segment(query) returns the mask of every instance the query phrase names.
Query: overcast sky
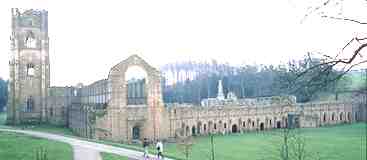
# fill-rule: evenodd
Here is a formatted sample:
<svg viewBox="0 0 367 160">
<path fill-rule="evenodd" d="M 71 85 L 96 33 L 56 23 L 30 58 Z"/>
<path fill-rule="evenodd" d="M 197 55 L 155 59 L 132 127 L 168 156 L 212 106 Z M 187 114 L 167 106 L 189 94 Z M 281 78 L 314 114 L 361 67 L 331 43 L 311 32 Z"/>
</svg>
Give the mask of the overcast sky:
<svg viewBox="0 0 367 160">
<path fill-rule="evenodd" d="M 50 57 L 51 63 L 51 85 L 55 86 L 74 85 L 80 82 L 87 84 L 106 77 L 111 67 L 128 57 L 130 54 L 137 53 L 155 67 L 171 62 L 186 60 L 216 59 L 221 62 L 228 62 L 235 65 L 246 63 L 269 64 L 276 64 L 301 57 L 307 52 L 337 53 L 353 36 L 366 35 L 367 31 L 366 26 L 321 18 L 316 15 L 311 15 L 304 22 L 300 23 L 308 7 L 320 2 L 320 0 L 311 0 L 311 2 L 304 0 L 255 0 L 251 1 L 213 0 L 204 1 L 196 0 L 177 1 L 173 0 L 152 0 L 116 1 L 102 0 L 98 1 L 86 0 L 72 1 L 18 0 L 0 1 L 0 17 L 2 21 L 0 27 L 0 77 L 9 78 L 8 64 L 10 51 L 11 15 L 11 8 L 35 8 L 48 10 L 49 14 Z M 345 15 L 362 19 L 367 19 L 367 3 L 363 0 L 350 0 L 345 2 L 343 9 Z"/>
</svg>

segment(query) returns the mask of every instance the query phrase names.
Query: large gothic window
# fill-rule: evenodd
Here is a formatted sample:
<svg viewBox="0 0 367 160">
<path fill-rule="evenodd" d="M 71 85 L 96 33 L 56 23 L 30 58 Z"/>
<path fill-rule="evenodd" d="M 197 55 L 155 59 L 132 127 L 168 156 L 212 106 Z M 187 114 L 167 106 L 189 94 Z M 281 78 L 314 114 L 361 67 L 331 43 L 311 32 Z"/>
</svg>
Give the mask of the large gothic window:
<svg viewBox="0 0 367 160">
<path fill-rule="evenodd" d="M 28 64 L 27 65 L 27 76 L 34 76 L 35 74 L 35 68 L 34 64 L 30 63 Z"/>
<path fill-rule="evenodd" d="M 32 112 L 34 108 L 34 100 L 32 96 L 31 96 L 27 98 L 26 105 L 26 112 Z"/>
<path fill-rule="evenodd" d="M 141 67 L 135 66 L 133 66 L 128 68 L 125 74 L 125 79 L 127 82 L 127 104 L 130 105 L 136 105 L 147 104 L 146 82 L 147 73 Z"/>
<path fill-rule="evenodd" d="M 31 32 L 28 32 L 25 38 L 24 43 L 25 47 L 28 48 L 36 48 L 36 41 L 34 33 L 30 31 Z"/>
</svg>

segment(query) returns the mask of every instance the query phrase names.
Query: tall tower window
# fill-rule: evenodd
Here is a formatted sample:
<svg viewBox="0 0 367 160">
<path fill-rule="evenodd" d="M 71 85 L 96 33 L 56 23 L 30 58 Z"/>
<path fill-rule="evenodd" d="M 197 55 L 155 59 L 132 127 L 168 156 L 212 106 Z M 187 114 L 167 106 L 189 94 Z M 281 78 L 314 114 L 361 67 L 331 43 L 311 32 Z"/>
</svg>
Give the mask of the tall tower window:
<svg viewBox="0 0 367 160">
<path fill-rule="evenodd" d="M 35 74 L 35 68 L 34 64 L 30 63 L 28 64 L 27 65 L 27 76 L 34 76 Z"/>
<path fill-rule="evenodd" d="M 34 101 L 32 96 L 31 96 L 27 98 L 27 102 L 25 103 L 27 103 L 26 108 L 26 112 L 32 112 L 34 108 Z"/>
<path fill-rule="evenodd" d="M 26 36 L 25 38 L 24 45 L 25 43 L 25 47 L 30 48 L 36 48 L 36 40 L 33 32 L 31 31 L 29 31 Z"/>
</svg>

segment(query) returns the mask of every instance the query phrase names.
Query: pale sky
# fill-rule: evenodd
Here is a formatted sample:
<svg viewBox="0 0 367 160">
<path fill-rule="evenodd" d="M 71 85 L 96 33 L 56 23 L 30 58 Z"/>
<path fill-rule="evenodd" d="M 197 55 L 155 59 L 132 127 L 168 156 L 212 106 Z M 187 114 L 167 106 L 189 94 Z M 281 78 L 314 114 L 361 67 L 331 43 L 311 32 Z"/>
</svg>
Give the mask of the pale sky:
<svg viewBox="0 0 367 160">
<path fill-rule="evenodd" d="M 214 59 L 236 65 L 244 63 L 271 64 L 276 64 L 301 57 L 309 51 L 330 54 L 336 54 L 354 36 L 367 34 L 367 25 L 359 25 L 342 21 L 323 19 L 316 15 L 312 15 L 300 24 L 308 6 L 320 0 L 293 0 L 254 0 L 250 1 L 238 0 L 187 0 L 183 1 L 169 0 L 151 0 L 117 1 L 101 0 L 97 1 L 89 0 L 65 0 L 61 1 L 33 0 L 0 1 L 0 18 L 2 22 L 0 26 L 0 77 L 9 78 L 8 64 L 10 51 L 11 17 L 11 8 L 29 8 L 46 9 L 49 13 L 49 25 L 51 76 L 51 86 L 75 85 L 79 82 L 89 84 L 100 79 L 106 78 L 111 67 L 123 60 L 133 53 L 137 53 L 155 67 L 171 62 L 186 60 L 206 60 Z M 355 17 L 367 21 L 367 2 L 363 0 L 349 0 L 344 3 L 343 13 L 349 17 Z"/>
</svg>

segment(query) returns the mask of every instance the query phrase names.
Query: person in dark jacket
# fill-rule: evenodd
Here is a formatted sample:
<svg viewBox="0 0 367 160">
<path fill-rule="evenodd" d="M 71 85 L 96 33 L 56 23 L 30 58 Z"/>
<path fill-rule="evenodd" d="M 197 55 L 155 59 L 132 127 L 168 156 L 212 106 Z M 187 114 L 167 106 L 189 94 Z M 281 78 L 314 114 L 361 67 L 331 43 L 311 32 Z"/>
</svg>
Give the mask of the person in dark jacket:
<svg viewBox="0 0 367 160">
<path fill-rule="evenodd" d="M 145 157 L 143 158 L 147 158 L 149 154 L 148 152 L 149 142 L 147 138 L 144 138 L 143 142 L 144 154 L 143 156 Z"/>
</svg>

